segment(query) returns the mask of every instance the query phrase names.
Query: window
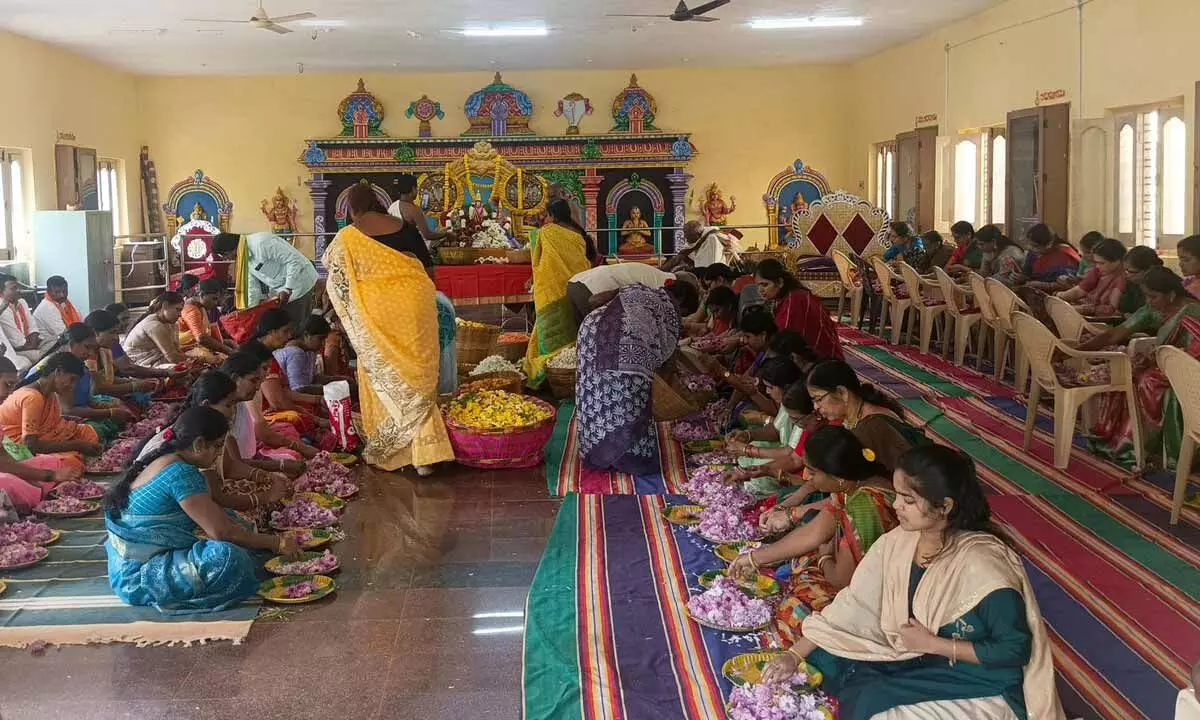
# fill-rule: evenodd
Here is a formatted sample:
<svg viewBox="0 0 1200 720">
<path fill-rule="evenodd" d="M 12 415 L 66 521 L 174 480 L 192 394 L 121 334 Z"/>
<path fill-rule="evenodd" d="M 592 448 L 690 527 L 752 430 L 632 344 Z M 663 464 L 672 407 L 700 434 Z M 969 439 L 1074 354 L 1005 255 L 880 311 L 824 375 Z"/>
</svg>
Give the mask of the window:
<svg viewBox="0 0 1200 720">
<path fill-rule="evenodd" d="M 985 153 L 990 163 L 990 171 L 986 175 L 989 180 L 988 191 L 985 195 L 986 209 L 984 216 L 988 223 L 1001 224 L 1005 223 L 1006 203 L 1007 159 L 1007 143 L 1003 128 L 989 131 L 990 141 L 990 153 Z"/>
<path fill-rule="evenodd" d="M 1162 241 L 1179 241 L 1185 233 L 1187 130 L 1179 104 L 1141 108 L 1116 116 L 1116 224 L 1118 237 L 1128 245 L 1144 245 L 1156 248 Z"/>
<path fill-rule="evenodd" d="M 895 175 L 895 142 L 886 142 L 875 145 L 875 182 L 873 202 L 887 213 L 890 218 L 894 218 Z"/>
<path fill-rule="evenodd" d="M 119 165 L 120 161 L 101 158 L 98 164 L 99 209 L 112 212 L 113 235 L 118 237 L 123 231 L 119 187 Z"/>
<path fill-rule="evenodd" d="M 953 204 L 955 221 L 964 221 L 975 224 L 978 216 L 979 147 L 975 140 L 961 140 L 955 147 L 954 156 L 954 197 Z"/>
<path fill-rule="evenodd" d="M 25 250 L 27 245 L 27 208 L 24 191 L 24 172 L 28 167 L 23 165 L 23 155 L 20 151 L 0 148 L 0 251 L 6 252 L 9 259 L 14 258 L 18 252 Z"/>
</svg>

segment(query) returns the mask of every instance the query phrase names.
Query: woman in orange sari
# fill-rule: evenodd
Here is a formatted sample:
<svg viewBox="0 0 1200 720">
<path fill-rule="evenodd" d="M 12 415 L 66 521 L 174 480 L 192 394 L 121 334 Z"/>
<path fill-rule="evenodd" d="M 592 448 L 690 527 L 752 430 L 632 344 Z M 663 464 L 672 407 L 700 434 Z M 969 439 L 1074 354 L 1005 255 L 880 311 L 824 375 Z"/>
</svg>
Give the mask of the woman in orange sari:
<svg viewBox="0 0 1200 720">
<path fill-rule="evenodd" d="M 46 363 L 39 378 L 31 384 L 14 391 L 0 406 L 0 428 L 8 441 L 25 444 L 34 454 L 57 456 L 66 461 L 67 465 L 80 471 L 84 470 L 83 455 L 101 455 L 103 449 L 96 431 L 87 425 L 66 420 L 62 416 L 58 396 L 72 396 L 75 382 L 84 374 L 84 362 L 70 353 L 62 352 L 51 357 Z"/>
<path fill-rule="evenodd" d="M 219 325 L 209 321 L 209 312 L 218 307 L 224 288 L 224 281 L 214 278 L 209 278 L 199 283 L 197 295 L 186 300 L 183 307 L 178 324 L 180 349 L 184 354 L 210 365 L 218 364 L 236 349 L 224 337 Z"/>
</svg>

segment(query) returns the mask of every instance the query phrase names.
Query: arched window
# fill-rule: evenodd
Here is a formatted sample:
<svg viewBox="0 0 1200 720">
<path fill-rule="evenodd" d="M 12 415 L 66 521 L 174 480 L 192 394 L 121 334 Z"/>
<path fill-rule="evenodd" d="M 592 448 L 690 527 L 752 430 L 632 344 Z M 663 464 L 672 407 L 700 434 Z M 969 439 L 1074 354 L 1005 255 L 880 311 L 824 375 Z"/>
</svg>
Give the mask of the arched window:
<svg viewBox="0 0 1200 720">
<path fill-rule="evenodd" d="M 997 135 L 992 139 L 991 148 L 991 176 L 990 219 L 991 223 L 1004 223 L 1006 214 L 1007 151 L 1006 138 L 1002 135 Z"/>
<path fill-rule="evenodd" d="M 1185 208 L 1187 195 L 1186 180 L 1187 150 L 1186 125 L 1181 117 L 1171 117 L 1163 123 L 1161 139 L 1162 157 L 1161 167 L 1162 185 L 1161 195 L 1162 231 L 1164 235 L 1185 235 Z"/>
<path fill-rule="evenodd" d="M 1136 206 L 1136 163 L 1135 130 L 1131 124 L 1125 124 L 1119 129 L 1118 154 L 1117 200 L 1118 208 L 1118 233 L 1133 235 Z"/>
<path fill-rule="evenodd" d="M 978 197 L 978 180 L 979 176 L 978 163 L 978 146 L 974 140 L 963 140 L 955 147 L 954 186 L 954 218 L 975 224 L 977 219 Z"/>
</svg>

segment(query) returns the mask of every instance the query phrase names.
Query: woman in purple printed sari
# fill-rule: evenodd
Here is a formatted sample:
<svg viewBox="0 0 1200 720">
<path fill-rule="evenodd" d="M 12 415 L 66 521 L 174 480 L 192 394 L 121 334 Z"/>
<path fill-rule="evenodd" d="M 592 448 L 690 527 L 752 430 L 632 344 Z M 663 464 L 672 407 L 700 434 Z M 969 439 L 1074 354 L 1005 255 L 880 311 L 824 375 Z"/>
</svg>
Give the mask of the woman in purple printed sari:
<svg viewBox="0 0 1200 720">
<path fill-rule="evenodd" d="M 577 399 L 577 423 L 580 452 L 584 465 L 591 468 L 636 474 L 655 471 L 659 466 L 658 451 L 650 407 L 653 376 L 675 352 L 682 327 L 681 318 L 694 312 L 698 304 L 696 289 L 688 283 L 674 282 L 660 290 L 637 284 L 621 288 L 610 302 L 587 315 L 581 326 L 578 340 Z"/>
</svg>

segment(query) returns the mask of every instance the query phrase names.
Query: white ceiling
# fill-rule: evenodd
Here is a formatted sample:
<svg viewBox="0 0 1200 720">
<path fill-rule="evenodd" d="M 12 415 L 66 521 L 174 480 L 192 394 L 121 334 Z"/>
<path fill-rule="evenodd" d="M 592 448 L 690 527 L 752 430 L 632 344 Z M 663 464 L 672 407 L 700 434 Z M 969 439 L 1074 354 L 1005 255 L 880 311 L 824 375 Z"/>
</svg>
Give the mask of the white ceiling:
<svg viewBox="0 0 1200 720">
<path fill-rule="evenodd" d="M 249 26 L 182 23 L 184 17 L 244 19 L 255 13 L 254 0 L 0 0 L 0 28 L 63 46 L 115 66 L 145 74 L 260 74 L 296 72 L 300 63 L 312 72 L 421 69 L 454 70 L 561 68 L 640 68 L 688 65 L 727 66 L 841 62 L 871 54 L 994 5 L 999 0 L 736 0 L 711 14 L 723 21 L 708 24 L 608 18 L 605 13 L 670 13 L 676 0 L 267 0 L 264 8 L 273 16 L 309 11 L 343 25 L 327 31 L 299 26 L 291 35 L 278 35 Z M 745 25 L 753 17 L 817 15 L 865 16 L 866 24 L 859 28 L 753 31 Z M 544 38 L 467 39 L 454 31 L 467 24 L 544 20 L 552 32 Z"/>
</svg>

